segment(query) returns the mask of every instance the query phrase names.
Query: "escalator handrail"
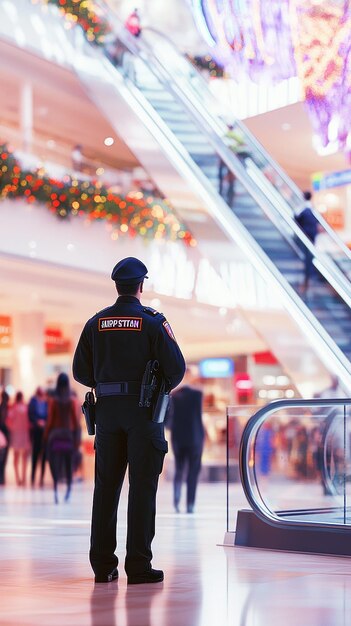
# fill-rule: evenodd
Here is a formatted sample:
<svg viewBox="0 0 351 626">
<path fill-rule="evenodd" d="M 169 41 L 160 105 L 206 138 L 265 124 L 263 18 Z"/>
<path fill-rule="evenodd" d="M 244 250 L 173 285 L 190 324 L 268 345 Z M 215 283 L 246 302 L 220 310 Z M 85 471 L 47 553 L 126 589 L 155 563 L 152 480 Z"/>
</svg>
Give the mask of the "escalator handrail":
<svg viewBox="0 0 351 626">
<path fill-rule="evenodd" d="M 249 464 L 249 459 L 252 442 L 256 435 L 260 427 L 270 415 L 281 409 L 295 408 L 298 407 L 304 408 L 311 407 L 328 407 L 351 406 L 351 398 L 344 398 L 340 399 L 333 398 L 329 399 L 276 400 L 264 406 L 255 413 L 248 421 L 243 431 L 240 443 L 239 452 L 239 468 L 241 481 L 245 495 L 250 505 L 257 516 L 265 522 L 278 528 L 300 528 L 304 527 L 317 530 L 328 528 L 341 531 L 346 530 L 350 530 L 351 524 L 337 524 L 300 521 L 283 519 L 274 513 L 264 501 L 256 480 L 256 490 L 260 497 L 260 499 L 255 496 L 250 477 Z"/>
<path fill-rule="evenodd" d="M 250 189 L 249 193 L 253 195 L 256 201 L 266 214 L 272 219 L 272 212 L 282 217 L 294 234 L 312 254 L 318 260 L 319 270 L 338 293 L 348 306 L 351 306 L 350 284 L 345 275 L 335 263 L 326 260 L 326 255 L 322 255 L 291 216 L 291 212 L 277 209 L 276 203 L 272 203 L 263 193 L 260 199 L 256 198 L 252 189 L 252 181 L 245 176 L 246 170 L 238 159 L 214 129 L 212 122 L 216 120 L 205 110 L 201 110 L 201 114 L 196 104 L 196 99 L 184 93 L 184 89 L 172 81 L 167 68 L 153 54 L 152 49 L 141 40 L 135 38 L 125 29 L 122 23 L 109 6 L 109 12 L 120 30 L 118 35 L 131 52 L 146 63 L 151 53 L 153 62 L 153 71 L 162 83 L 166 82 L 168 89 L 180 99 L 192 117 L 208 138 L 216 152 L 245 187 Z M 284 236 L 276 220 L 275 225 Z M 284 203 L 284 199 L 280 198 L 280 204 Z M 261 202 L 268 199 L 268 202 Z"/>
<path fill-rule="evenodd" d="M 297 198 L 298 202 L 295 208 L 300 208 L 303 204 L 304 200 L 302 191 L 279 164 L 272 157 L 269 153 L 245 124 L 239 119 L 232 116 L 234 124 L 239 127 L 243 134 L 248 137 L 250 142 L 258 152 L 262 154 L 267 163 L 272 167 L 282 180 Z M 181 54 L 176 45 L 171 38 L 153 27 L 146 27 L 144 30 L 150 31 L 163 39 L 172 47 L 174 51 L 182 60 L 183 64 L 188 65 L 189 69 L 189 75 L 193 74 L 202 85 L 201 87 L 208 100 L 213 102 L 214 109 L 216 105 L 216 100 L 205 80 L 201 74 L 185 55 Z M 323 229 L 351 262 L 351 251 L 324 218 L 321 213 L 312 206 L 311 209 L 315 217 L 321 225 Z M 227 129 L 225 122 L 211 113 L 211 110 L 205 110 L 211 120 L 212 126 L 222 139 Z M 192 84 L 190 79 L 189 83 L 192 91 L 200 105 L 202 114 L 204 111 L 203 104 Z M 293 212 L 294 207 L 289 204 L 283 196 L 284 206 L 284 211 Z"/>
</svg>

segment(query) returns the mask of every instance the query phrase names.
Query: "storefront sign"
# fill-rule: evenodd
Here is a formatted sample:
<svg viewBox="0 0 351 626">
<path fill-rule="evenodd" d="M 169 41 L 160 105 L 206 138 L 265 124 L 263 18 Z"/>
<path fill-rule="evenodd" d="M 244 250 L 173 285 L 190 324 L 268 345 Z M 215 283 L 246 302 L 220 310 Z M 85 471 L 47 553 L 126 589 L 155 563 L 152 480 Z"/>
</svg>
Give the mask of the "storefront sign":
<svg viewBox="0 0 351 626">
<path fill-rule="evenodd" d="M 209 358 L 203 360 L 199 362 L 199 370 L 201 378 L 224 378 L 231 377 L 234 373 L 234 363 L 232 359 L 228 358 Z"/>
<path fill-rule="evenodd" d="M 316 173 L 312 175 L 312 186 L 315 191 L 320 191 L 331 188 L 351 184 L 351 169 L 330 173 Z"/>
<path fill-rule="evenodd" d="M 253 356 L 255 364 L 269 365 L 273 365 L 278 363 L 278 361 L 273 353 L 269 351 L 263 351 L 261 352 L 257 352 L 253 354 Z"/>
<path fill-rule="evenodd" d="M 12 346 L 12 322 L 11 317 L 7 316 L 0 316 L 0 348 L 8 348 Z"/>
<path fill-rule="evenodd" d="M 47 328 L 45 331 L 45 350 L 47 354 L 60 354 L 70 352 L 71 344 L 70 340 L 64 337 L 60 329 L 52 328 Z"/>
</svg>

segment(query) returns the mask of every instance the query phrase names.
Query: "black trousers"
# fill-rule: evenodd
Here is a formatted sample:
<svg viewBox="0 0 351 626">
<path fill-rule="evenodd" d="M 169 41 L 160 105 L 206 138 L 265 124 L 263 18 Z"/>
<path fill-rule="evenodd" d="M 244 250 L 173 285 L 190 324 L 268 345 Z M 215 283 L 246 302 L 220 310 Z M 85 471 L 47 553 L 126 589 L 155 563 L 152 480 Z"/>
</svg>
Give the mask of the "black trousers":
<svg viewBox="0 0 351 626">
<path fill-rule="evenodd" d="M 39 427 L 35 427 L 32 431 L 32 459 L 31 478 L 31 482 L 34 483 L 35 479 L 36 470 L 37 464 L 41 457 L 41 474 L 40 479 L 42 483 L 44 477 L 46 457 L 45 450 L 45 445 L 43 440 L 44 428 Z"/>
<path fill-rule="evenodd" d="M 70 491 L 71 489 L 73 474 L 73 451 L 68 451 L 66 452 L 51 452 L 49 456 L 49 463 L 54 485 L 54 490 L 57 491 L 58 483 L 61 478 L 65 477 L 66 482 L 67 486 L 67 490 Z"/>
<path fill-rule="evenodd" d="M 226 201 L 228 205 L 232 208 L 234 198 L 234 194 L 235 176 L 229 169 L 225 163 L 220 159 L 218 174 L 219 184 L 219 193 Z"/>
<path fill-rule="evenodd" d="M 199 473 L 201 469 L 201 461 L 203 446 L 185 445 L 179 445 L 172 440 L 172 446 L 175 459 L 174 492 L 174 502 L 175 506 L 178 506 L 181 494 L 181 488 L 184 477 L 185 469 L 187 469 L 186 477 L 187 491 L 187 507 L 192 507 L 195 502 L 196 491 Z"/>
<path fill-rule="evenodd" d="M 117 511 L 124 478 L 128 467 L 129 484 L 125 568 L 127 575 L 145 572 L 151 569 L 152 552 L 151 545 L 155 532 L 156 496 L 159 476 L 162 470 L 164 458 L 168 448 L 164 435 L 163 424 L 152 423 L 148 409 L 142 409 L 136 406 L 136 400 L 132 402 L 117 396 L 98 398 L 96 409 L 95 468 L 95 482 L 92 515 L 90 555 L 90 561 L 95 574 L 104 575 L 117 566 L 119 561 L 115 553 L 117 542 L 116 537 Z"/>
</svg>

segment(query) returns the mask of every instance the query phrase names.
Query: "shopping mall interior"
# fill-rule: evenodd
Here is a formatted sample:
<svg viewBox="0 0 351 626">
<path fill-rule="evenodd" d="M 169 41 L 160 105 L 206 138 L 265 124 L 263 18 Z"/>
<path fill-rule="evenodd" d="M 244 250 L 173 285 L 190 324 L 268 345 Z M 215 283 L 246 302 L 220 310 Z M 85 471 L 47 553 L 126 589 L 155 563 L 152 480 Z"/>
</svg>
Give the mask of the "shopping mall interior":
<svg viewBox="0 0 351 626">
<path fill-rule="evenodd" d="M 0 621 L 5 626 L 71 625 L 128 626 L 227 624 L 245 626 L 285 623 L 313 626 L 345 626 L 348 622 L 350 551 L 338 545 L 348 540 L 351 437 L 350 413 L 351 379 L 351 159 L 349 59 L 351 11 L 346 0 L 178 0 L 172 3 L 155 0 L 0 0 L 0 391 L 0 491 L 1 585 L 4 592 Z M 164 313 L 183 353 L 195 387 L 201 390 L 205 442 L 194 514 L 174 510 L 171 493 L 176 460 L 170 443 L 159 485 L 154 552 L 155 565 L 165 569 L 164 583 L 128 587 L 124 575 L 107 585 L 94 584 L 88 557 L 95 440 L 87 434 L 80 407 L 87 389 L 72 379 L 72 359 L 85 322 L 117 299 L 111 269 L 123 257 L 138 257 L 148 269 L 142 303 Z M 26 407 L 39 386 L 50 397 L 62 372 L 68 375 L 82 427 L 71 499 L 54 501 L 49 463 L 41 480 L 31 485 L 32 452 L 28 447 L 26 485 L 18 483 L 9 416 L 19 391 Z M 123 485 L 117 531 L 121 564 L 126 536 L 127 484 Z M 278 534 L 306 534 L 306 543 L 271 539 L 268 526 Z M 312 237 L 299 217 L 307 206 L 316 229 Z M 258 526 L 238 511 L 253 508 Z M 2 408 L 6 394 L 10 408 Z"/>
</svg>

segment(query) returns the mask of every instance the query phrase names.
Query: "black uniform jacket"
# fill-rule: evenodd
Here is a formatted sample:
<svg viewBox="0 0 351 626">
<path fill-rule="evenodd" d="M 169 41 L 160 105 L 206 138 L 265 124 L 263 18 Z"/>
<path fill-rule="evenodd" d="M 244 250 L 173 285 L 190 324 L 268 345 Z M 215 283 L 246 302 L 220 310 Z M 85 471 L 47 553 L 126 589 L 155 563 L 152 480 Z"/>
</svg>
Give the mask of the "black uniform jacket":
<svg viewBox="0 0 351 626">
<path fill-rule="evenodd" d="M 130 296 L 119 296 L 116 303 L 93 316 L 85 325 L 78 343 L 73 360 L 73 375 L 76 380 L 86 386 L 95 388 L 97 383 L 108 382 L 134 381 L 141 382 L 147 362 L 151 359 L 158 359 L 163 376 L 168 380 L 171 388 L 177 386 L 183 378 L 185 370 L 185 362 L 170 325 L 162 314 L 148 307 L 144 307 L 137 298 Z"/>
</svg>

